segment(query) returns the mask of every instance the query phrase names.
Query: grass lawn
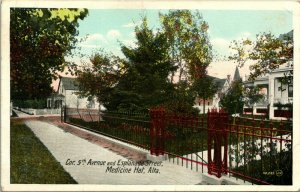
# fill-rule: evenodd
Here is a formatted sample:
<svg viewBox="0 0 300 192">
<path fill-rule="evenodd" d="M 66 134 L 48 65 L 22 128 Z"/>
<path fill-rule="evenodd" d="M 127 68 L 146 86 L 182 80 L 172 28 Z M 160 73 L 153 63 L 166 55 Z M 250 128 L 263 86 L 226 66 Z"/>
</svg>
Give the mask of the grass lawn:
<svg viewBox="0 0 300 192">
<path fill-rule="evenodd" d="M 10 140 L 11 144 L 10 148 L 11 152 L 11 163 L 10 170 L 11 176 L 10 180 L 12 184 L 76 184 L 77 182 L 67 173 L 56 159 L 52 155 L 48 150 L 27 126 L 20 120 L 11 120 L 11 135 Z"/>
</svg>

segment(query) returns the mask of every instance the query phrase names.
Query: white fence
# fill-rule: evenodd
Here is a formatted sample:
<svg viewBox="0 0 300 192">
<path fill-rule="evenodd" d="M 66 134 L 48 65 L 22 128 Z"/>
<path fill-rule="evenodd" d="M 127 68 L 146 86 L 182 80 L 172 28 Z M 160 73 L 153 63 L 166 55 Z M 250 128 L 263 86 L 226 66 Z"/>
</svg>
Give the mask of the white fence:
<svg viewBox="0 0 300 192">
<path fill-rule="evenodd" d="M 61 114 L 61 109 L 38 109 L 24 108 L 20 108 L 21 111 L 27 113 L 27 114 L 36 115 L 41 115 L 56 114 Z"/>
</svg>

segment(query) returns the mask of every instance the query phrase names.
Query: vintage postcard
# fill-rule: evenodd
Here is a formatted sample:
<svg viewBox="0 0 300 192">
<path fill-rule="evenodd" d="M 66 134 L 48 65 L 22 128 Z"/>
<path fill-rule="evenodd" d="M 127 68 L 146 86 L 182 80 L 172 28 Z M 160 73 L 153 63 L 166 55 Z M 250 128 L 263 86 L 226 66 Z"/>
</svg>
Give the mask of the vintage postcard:
<svg viewBox="0 0 300 192">
<path fill-rule="evenodd" d="M 296 1 L 153 1 L 149 0 L 139 1 L 17 1 L 3 0 L 1 6 L 1 190 L 6 191 L 208 191 L 267 191 L 271 190 L 296 191 L 300 190 L 298 173 L 299 169 L 299 94 L 299 56 L 300 46 L 299 39 L 300 3 Z"/>
</svg>

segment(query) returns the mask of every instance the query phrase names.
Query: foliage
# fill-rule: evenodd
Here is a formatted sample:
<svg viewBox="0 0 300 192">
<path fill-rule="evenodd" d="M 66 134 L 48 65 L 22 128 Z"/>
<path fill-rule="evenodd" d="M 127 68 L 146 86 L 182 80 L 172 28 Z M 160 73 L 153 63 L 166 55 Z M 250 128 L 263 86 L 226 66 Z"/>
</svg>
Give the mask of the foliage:
<svg viewBox="0 0 300 192">
<path fill-rule="evenodd" d="M 270 33 L 262 33 L 257 35 L 255 42 L 248 39 L 237 41 L 233 41 L 231 46 L 229 47 L 236 51 L 232 56 L 229 57 L 230 60 L 233 60 L 238 63 L 240 67 L 250 60 L 254 61 L 254 64 L 250 65 L 251 72 L 248 80 L 253 80 L 258 77 L 266 74 L 276 69 L 285 64 L 289 64 L 293 67 L 293 40 L 292 35 L 287 34 L 277 37 Z M 292 77 L 291 79 L 292 71 L 285 76 L 289 78 L 284 78 L 286 84 L 291 83 Z"/>
<path fill-rule="evenodd" d="M 41 100 L 34 99 L 36 100 L 15 100 L 13 103 L 13 105 L 21 108 L 26 108 L 39 109 L 43 109 L 47 107 L 46 102 L 46 100 L 44 99 L 39 99 Z"/>
<path fill-rule="evenodd" d="M 136 40 L 136 47 L 129 47 L 124 45 L 120 46 L 122 51 L 126 57 L 126 61 L 124 63 L 124 73 L 115 87 L 110 98 L 110 100 L 106 107 L 113 110 L 117 109 L 138 110 L 143 110 L 163 103 L 168 100 L 168 94 L 173 89 L 172 85 L 168 80 L 169 73 L 175 69 L 171 64 L 168 52 L 169 47 L 166 36 L 160 31 L 154 34 L 153 30 L 149 29 L 146 18 L 144 18 L 142 24 L 135 28 Z"/>
<path fill-rule="evenodd" d="M 50 95 L 52 91 L 51 85 L 52 79 L 57 77 L 57 72 L 64 70 L 66 66 L 70 66 L 65 61 L 64 57 L 72 52 L 71 51 L 76 45 L 77 41 L 76 37 L 78 33 L 77 29 L 79 25 L 78 23 L 79 19 L 83 20 L 88 13 L 87 9 L 66 9 L 24 8 L 12 8 L 10 11 L 10 58 L 11 80 L 11 95 L 12 99 L 37 99 L 44 98 Z"/>
<path fill-rule="evenodd" d="M 203 113 L 205 113 L 205 100 L 212 98 L 216 93 L 218 90 L 218 88 L 214 80 L 211 76 L 205 75 L 200 78 L 196 78 L 193 83 L 191 88 L 195 96 L 195 97 L 199 97 L 203 99 Z"/>
<path fill-rule="evenodd" d="M 43 144 L 34 134 L 30 129 L 21 122 L 16 120 L 12 120 L 10 130 L 10 143 L 10 182 L 13 184 L 76 184 L 76 182 L 64 169 L 61 165 L 53 156 Z"/>
<path fill-rule="evenodd" d="M 234 81 L 231 85 L 227 92 L 225 94 L 221 95 L 220 102 L 221 107 L 225 108 L 229 114 L 234 114 L 239 113 L 239 114 L 243 113 L 244 100 L 243 99 L 243 85 L 241 80 L 237 81 Z"/>
<path fill-rule="evenodd" d="M 248 107 L 253 107 L 254 104 L 258 102 L 265 97 L 263 96 L 265 95 L 260 94 L 259 92 L 260 88 L 257 86 L 253 86 L 255 87 L 244 87 L 243 93 L 244 101 L 245 105 Z"/>
<path fill-rule="evenodd" d="M 186 81 L 179 81 L 175 86 L 175 90 L 171 92 L 168 101 L 165 102 L 163 106 L 169 111 L 177 113 L 190 114 L 198 114 L 199 112 L 199 110 L 193 107 L 195 99 L 195 97 L 191 89 Z"/>
<path fill-rule="evenodd" d="M 80 90 L 79 94 L 82 96 L 96 96 L 100 103 L 106 104 L 111 95 L 111 93 L 115 86 L 118 82 L 121 76 L 121 72 L 122 60 L 117 57 L 108 54 L 103 51 L 96 53 L 90 57 L 91 65 L 85 65 L 79 70 L 77 70 L 77 81 L 79 85 L 79 90 Z"/>
<path fill-rule="evenodd" d="M 156 106 L 164 106 L 172 111 L 194 113 L 198 110 L 192 108 L 197 91 L 191 92 L 191 83 L 206 73 L 206 69 L 212 58 L 211 47 L 207 33 L 208 26 L 199 13 L 193 14 L 189 11 L 181 10 L 171 11 L 167 14 L 160 14 L 162 24 L 162 28 L 154 31 L 148 27 L 147 18 L 143 18 L 143 23 L 135 28 L 136 43 L 134 47 L 126 46 L 121 44 L 121 49 L 126 58 L 120 62 L 122 64 L 114 68 L 117 62 L 112 62 L 114 56 L 100 54 L 104 58 L 102 62 L 106 61 L 108 70 L 96 69 L 93 67 L 84 69 L 79 72 L 79 78 L 81 93 L 88 95 L 96 95 L 108 110 L 120 110 L 141 111 Z M 203 85 L 197 84 L 197 89 L 202 89 L 202 96 L 206 98 L 213 94 L 208 95 L 207 90 L 213 86 L 207 84 L 212 81 L 207 81 Z M 179 81 L 176 85 L 173 80 L 174 76 L 179 68 Z M 107 75 L 110 76 L 109 86 L 106 86 L 108 82 L 104 82 L 100 79 L 106 78 Z M 119 74 L 114 78 L 111 77 L 110 72 L 116 73 L 119 69 Z M 186 75 L 186 82 L 180 77 Z M 173 25 L 177 26 L 174 29 Z"/>
<path fill-rule="evenodd" d="M 211 44 L 210 44 L 207 32 L 208 28 L 208 24 L 203 19 L 199 12 L 193 13 L 188 10 L 171 10 L 166 14 L 161 14 L 160 12 L 160 17 L 163 29 L 165 32 L 168 39 L 168 43 L 170 44 L 170 55 L 172 60 L 172 64 L 179 69 L 179 80 L 181 80 L 183 75 L 190 76 L 188 77 L 193 78 L 198 74 L 194 74 L 199 72 L 199 67 L 203 67 L 200 71 L 205 71 L 207 66 L 211 62 L 212 58 Z M 174 73 L 172 73 L 171 79 L 172 83 L 174 78 Z"/>
</svg>

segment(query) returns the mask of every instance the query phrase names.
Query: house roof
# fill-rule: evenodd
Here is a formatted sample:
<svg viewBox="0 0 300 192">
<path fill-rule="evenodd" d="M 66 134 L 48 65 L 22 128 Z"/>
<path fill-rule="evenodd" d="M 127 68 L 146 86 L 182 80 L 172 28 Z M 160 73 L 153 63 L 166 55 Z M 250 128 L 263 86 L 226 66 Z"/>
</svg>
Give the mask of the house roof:
<svg viewBox="0 0 300 192">
<path fill-rule="evenodd" d="M 292 30 L 287 33 L 279 35 L 279 39 L 282 39 L 283 40 L 287 38 L 293 38 L 293 30 Z"/>
<path fill-rule="evenodd" d="M 65 89 L 66 90 L 79 90 L 78 83 L 76 82 L 76 78 L 66 77 L 60 77 L 59 88 L 61 85 L 61 81 L 63 85 Z"/>
<path fill-rule="evenodd" d="M 224 85 L 226 81 L 226 79 L 219 79 L 215 80 L 215 81 L 219 89 L 221 89 Z"/>
<path fill-rule="evenodd" d="M 213 79 L 213 81 L 217 86 L 219 90 L 222 89 L 226 81 L 226 79 L 222 79 L 215 77 L 207 75 L 209 76 L 209 77 Z"/>
</svg>

